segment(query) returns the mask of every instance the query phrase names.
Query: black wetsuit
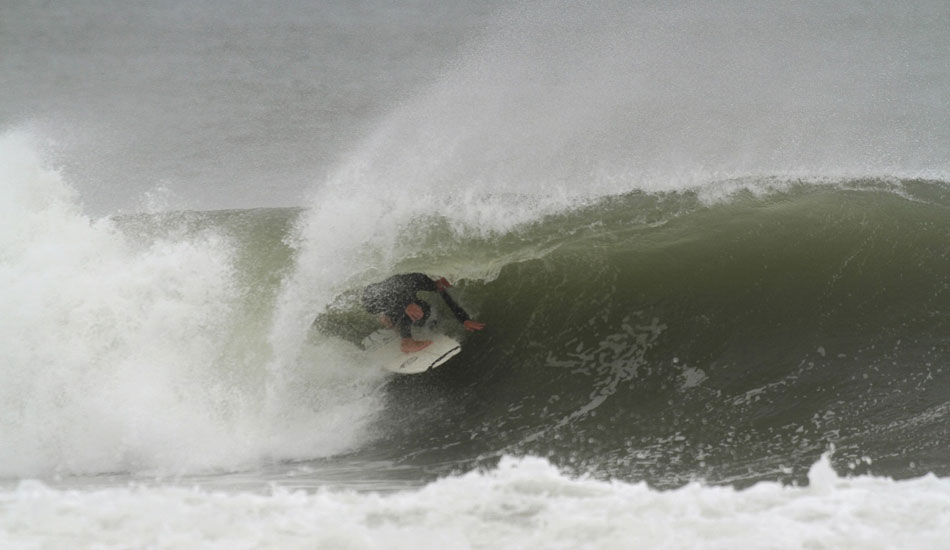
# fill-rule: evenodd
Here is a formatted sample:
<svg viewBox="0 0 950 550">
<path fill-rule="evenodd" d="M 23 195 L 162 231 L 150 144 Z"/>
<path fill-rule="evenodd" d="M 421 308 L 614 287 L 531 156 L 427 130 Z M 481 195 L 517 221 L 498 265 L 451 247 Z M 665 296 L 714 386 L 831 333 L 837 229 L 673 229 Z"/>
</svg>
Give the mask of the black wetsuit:
<svg viewBox="0 0 950 550">
<path fill-rule="evenodd" d="M 419 304 L 424 313 L 423 318 L 415 324 L 422 324 L 429 317 L 430 305 L 416 297 L 417 292 L 422 291 L 438 292 L 458 320 L 462 323 L 470 319 L 469 315 L 457 304 L 445 290 L 439 291 L 435 282 L 426 275 L 421 273 L 395 275 L 381 282 L 370 285 L 364 289 L 362 300 L 364 308 L 369 312 L 375 314 L 384 314 L 395 324 L 403 338 L 411 338 L 411 327 L 413 322 L 405 312 L 406 307 L 412 303 Z"/>
</svg>

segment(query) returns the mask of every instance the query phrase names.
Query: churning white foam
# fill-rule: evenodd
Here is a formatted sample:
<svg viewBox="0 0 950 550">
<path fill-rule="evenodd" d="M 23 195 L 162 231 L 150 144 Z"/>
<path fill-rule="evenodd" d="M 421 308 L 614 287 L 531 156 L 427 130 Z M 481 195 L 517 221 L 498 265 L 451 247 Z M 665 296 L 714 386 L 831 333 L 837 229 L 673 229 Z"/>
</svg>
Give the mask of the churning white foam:
<svg viewBox="0 0 950 550">
<path fill-rule="evenodd" d="M 790 549 L 948 548 L 946 535 L 950 529 L 950 481 L 932 476 L 903 481 L 872 477 L 838 478 L 825 456 L 811 468 L 808 487 L 789 487 L 765 481 L 743 491 L 694 483 L 676 490 L 660 491 L 638 484 L 569 478 L 540 458 L 503 459 L 497 469 L 438 480 L 421 489 L 385 495 L 323 489 L 312 494 L 274 489 L 271 494 L 231 493 L 167 487 L 128 487 L 81 492 L 54 490 L 36 482 L 22 482 L 16 489 L 0 492 L 0 543 L 11 547 L 58 546 L 109 548 L 281 548 L 424 549 L 465 548 L 626 549 L 630 548 L 711 549 L 759 548 Z"/>
<path fill-rule="evenodd" d="M 246 291 L 237 283 L 233 263 L 235 243 L 214 228 L 189 235 L 135 242 L 107 219 L 93 220 L 82 213 L 75 193 L 57 172 L 45 168 L 29 137 L 16 133 L 0 136 L 0 308 L 4 313 L 0 318 L 0 477 L 152 470 L 175 472 L 237 467 L 263 459 L 306 458 L 328 454 L 352 444 L 358 437 L 358 427 L 377 407 L 366 394 L 373 381 L 359 382 L 369 374 L 341 370 L 340 365 L 303 365 L 297 387 L 267 391 L 273 384 L 259 353 L 234 353 Z M 265 334 L 243 345 L 267 350 Z M 299 387 L 308 381 L 317 389 Z"/>
</svg>

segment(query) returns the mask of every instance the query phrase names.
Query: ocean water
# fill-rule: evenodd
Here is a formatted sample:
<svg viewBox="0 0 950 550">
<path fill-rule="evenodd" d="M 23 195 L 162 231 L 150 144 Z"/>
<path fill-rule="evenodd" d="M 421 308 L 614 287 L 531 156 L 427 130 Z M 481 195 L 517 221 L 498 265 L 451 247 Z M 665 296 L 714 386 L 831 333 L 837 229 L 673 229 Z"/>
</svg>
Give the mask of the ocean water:
<svg viewBox="0 0 950 550">
<path fill-rule="evenodd" d="M 781 7 L 734 1 L 711 4 L 503 2 L 147 2 L 82 1 L 73 3 L 15 2 L 0 5 L 0 331 L 0 547 L 32 548 L 950 548 L 950 107 L 950 7 L 945 3 L 804 2 Z M 442 311 L 442 329 L 464 341 L 462 354 L 440 369 L 418 376 L 392 376 L 371 365 L 354 343 L 376 326 L 355 300 L 362 285 L 409 270 L 445 276 L 456 283 L 453 294 L 488 329 L 467 335 Z"/>
</svg>

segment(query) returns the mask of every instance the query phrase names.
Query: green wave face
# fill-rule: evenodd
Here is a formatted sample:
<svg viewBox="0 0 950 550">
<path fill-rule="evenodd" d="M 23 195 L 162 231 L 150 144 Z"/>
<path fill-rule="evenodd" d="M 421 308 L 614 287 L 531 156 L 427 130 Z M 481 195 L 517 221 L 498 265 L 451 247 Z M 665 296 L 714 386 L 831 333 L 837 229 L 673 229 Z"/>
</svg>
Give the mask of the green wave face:
<svg viewBox="0 0 950 550">
<path fill-rule="evenodd" d="M 896 476 L 929 471 L 947 472 L 948 353 L 950 349 L 950 197 L 946 184 L 907 181 L 896 186 L 855 181 L 846 187 L 798 185 L 759 196 L 746 192 L 711 206 L 692 194 L 620 196 L 522 229 L 520 234 L 460 243 L 444 265 L 494 246 L 500 256 L 516 257 L 519 249 L 529 258 L 504 265 L 492 281 L 466 281 L 456 292 L 491 329 L 469 337 L 458 360 L 424 380 L 395 380 L 390 406 L 395 410 L 376 451 L 432 464 L 468 463 L 511 452 L 549 456 L 564 466 L 601 475 L 676 484 L 697 476 L 719 481 L 765 477 L 801 479 L 816 456 L 833 445 L 842 461 L 873 457 L 875 468 Z"/>
</svg>

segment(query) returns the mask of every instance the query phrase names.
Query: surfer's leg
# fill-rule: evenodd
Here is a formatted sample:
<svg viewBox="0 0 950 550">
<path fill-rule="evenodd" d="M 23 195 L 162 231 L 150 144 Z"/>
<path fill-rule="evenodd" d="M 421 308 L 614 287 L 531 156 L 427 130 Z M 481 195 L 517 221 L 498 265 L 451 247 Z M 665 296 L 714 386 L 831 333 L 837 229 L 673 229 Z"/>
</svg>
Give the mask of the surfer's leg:
<svg viewBox="0 0 950 550">
<path fill-rule="evenodd" d="M 400 316 L 395 324 L 395 328 L 402 338 L 411 338 L 411 327 L 413 323 L 411 319 L 406 315 L 404 314 Z"/>
<path fill-rule="evenodd" d="M 431 313 L 431 306 L 427 302 L 420 300 L 414 302 L 419 305 L 423 313 L 422 317 L 413 323 L 414 325 L 419 327 L 424 326 L 426 322 L 429 318 Z"/>
</svg>

